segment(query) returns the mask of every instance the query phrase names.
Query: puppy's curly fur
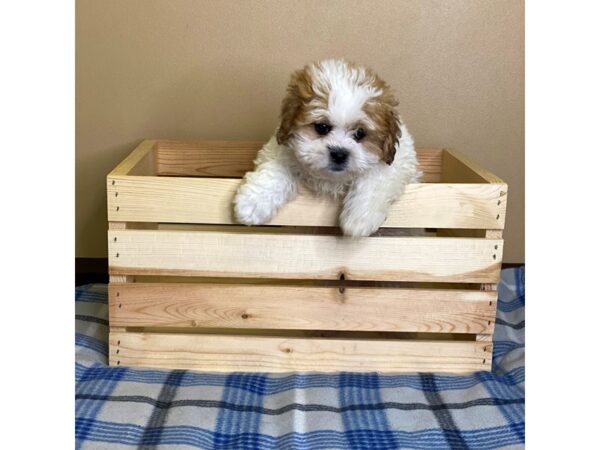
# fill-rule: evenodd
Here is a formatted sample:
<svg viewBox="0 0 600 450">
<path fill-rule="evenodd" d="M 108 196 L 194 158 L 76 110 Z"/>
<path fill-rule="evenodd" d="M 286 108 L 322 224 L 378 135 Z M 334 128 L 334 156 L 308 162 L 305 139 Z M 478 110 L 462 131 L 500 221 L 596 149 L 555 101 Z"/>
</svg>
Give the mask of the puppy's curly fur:
<svg viewBox="0 0 600 450">
<path fill-rule="evenodd" d="M 420 175 L 413 140 L 396 109 L 398 103 L 388 85 L 369 69 L 340 60 L 327 60 L 306 66 L 292 75 L 282 106 L 281 122 L 274 135 L 259 152 L 255 161 L 255 170 L 246 174 L 234 198 L 234 211 L 237 222 L 249 225 L 267 224 L 282 206 L 296 196 L 300 184 L 317 193 L 343 198 L 343 206 L 339 221 L 344 234 L 351 236 L 369 236 L 384 223 L 390 204 L 400 197 L 408 183 L 418 182 Z"/>
</svg>

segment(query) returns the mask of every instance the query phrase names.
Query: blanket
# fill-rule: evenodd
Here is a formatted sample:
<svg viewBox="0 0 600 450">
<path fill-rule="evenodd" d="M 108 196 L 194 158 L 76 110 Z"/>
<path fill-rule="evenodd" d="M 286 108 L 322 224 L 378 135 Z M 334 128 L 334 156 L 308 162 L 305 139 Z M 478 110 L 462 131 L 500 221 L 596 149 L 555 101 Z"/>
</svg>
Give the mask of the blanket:
<svg viewBox="0 0 600 450">
<path fill-rule="evenodd" d="M 76 287 L 75 375 L 76 379 L 76 448 L 81 449 L 377 449 L 457 449 L 524 448 L 524 334 L 524 268 L 503 269 L 501 276 L 495 332 L 492 371 L 458 375 L 430 373 L 416 373 L 392 375 L 373 373 L 343 373 L 329 374 L 307 373 L 274 374 L 258 373 L 206 373 L 184 370 L 155 370 L 107 366 L 108 341 L 107 284 L 92 284 Z"/>
</svg>

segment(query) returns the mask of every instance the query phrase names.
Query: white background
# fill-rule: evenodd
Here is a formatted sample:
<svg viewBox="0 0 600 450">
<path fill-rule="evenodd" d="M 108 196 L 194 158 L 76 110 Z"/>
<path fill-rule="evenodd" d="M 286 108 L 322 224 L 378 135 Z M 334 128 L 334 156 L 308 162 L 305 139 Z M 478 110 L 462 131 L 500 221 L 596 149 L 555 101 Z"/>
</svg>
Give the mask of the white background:
<svg viewBox="0 0 600 450">
<path fill-rule="evenodd" d="M 74 435 L 74 4 L 70 2 L 4 2 L 0 10 L 0 39 L 2 62 L 0 68 L 1 196 L 2 318 L 2 405 L 10 424 L 3 426 L 2 441 L 5 448 L 72 448 Z M 528 448 L 589 448 L 598 432 L 596 372 L 598 348 L 599 291 L 594 282 L 600 278 L 598 231 L 600 127 L 599 102 L 600 9 L 596 1 L 526 1 L 526 252 L 527 282 L 526 438 Z"/>
</svg>

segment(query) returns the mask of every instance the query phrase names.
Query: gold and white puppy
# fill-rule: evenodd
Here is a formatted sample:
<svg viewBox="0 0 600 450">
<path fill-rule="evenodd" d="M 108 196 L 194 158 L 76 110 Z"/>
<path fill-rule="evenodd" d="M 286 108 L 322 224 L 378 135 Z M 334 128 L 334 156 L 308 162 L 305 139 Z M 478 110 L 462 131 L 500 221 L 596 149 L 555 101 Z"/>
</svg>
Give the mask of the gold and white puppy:
<svg viewBox="0 0 600 450">
<path fill-rule="evenodd" d="M 281 122 L 274 135 L 257 154 L 254 171 L 246 173 L 234 199 L 234 211 L 237 222 L 249 225 L 258 225 L 268 223 L 281 207 L 297 195 L 299 185 L 303 185 L 315 193 L 343 197 L 343 206 L 338 223 L 346 236 L 368 236 L 377 230 L 385 221 L 389 207 L 404 191 L 406 184 L 417 182 L 420 176 L 413 140 L 396 110 L 398 103 L 388 85 L 370 70 L 341 60 L 326 60 L 318 63 L 308 65 L 293 74 L 282 104 Z"/>
</svg>

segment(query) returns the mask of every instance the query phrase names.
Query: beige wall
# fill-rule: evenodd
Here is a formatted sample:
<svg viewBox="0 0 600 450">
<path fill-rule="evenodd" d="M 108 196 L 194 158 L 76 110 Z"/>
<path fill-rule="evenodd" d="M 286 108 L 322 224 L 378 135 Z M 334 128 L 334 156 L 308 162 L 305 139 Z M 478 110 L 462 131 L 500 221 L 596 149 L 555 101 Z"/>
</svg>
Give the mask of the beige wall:
<svg viewBox="0 0 600 450">
<path fill-rule="evenodd" d="M 524 4 L 518 0 L 427 1 L 273 0 L 256 1 L 191 0 L 77 0 L 76 13 L 76 255 L 82 257 L 106 256 L 105 175 L 141 140 L 148 137 L 266 140 L 276 127 L 279 106 L 290 72 L 310 61 L 328 57 L 343 57 L 372 67 L 397 90 L 403 117 L 419 146 L 455 147 L 471 155 L 509 183 L 509 200 L 506 231 L 505 262 L 524 262 Z"/>
</svg>

